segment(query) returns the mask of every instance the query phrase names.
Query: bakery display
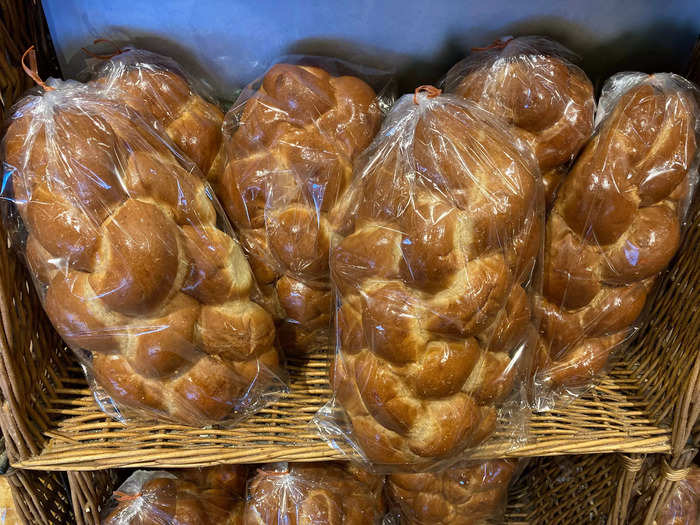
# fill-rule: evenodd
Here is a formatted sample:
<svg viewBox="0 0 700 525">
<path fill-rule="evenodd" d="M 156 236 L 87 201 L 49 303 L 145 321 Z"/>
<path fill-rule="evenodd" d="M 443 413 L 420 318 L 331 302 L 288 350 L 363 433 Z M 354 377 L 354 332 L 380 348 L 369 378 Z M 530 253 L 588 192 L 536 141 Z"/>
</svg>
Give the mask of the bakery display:
<svg viewBox="0 0 700 525">
<path fill-rule="evenodd" d="M 242 525 L 247 466 L 225 465 L 203 469 L 181 469 L 170 471 L 136 471 L 114 492 L 103 513 L 102 525 Z"/>
<path fill-rule="evenodd" d="M 536 303 L 542 319 L 539 346 L 540 369 L 537 380 L 543 388 L 571 392 L 590 383 L 604 367 L 612 350 L 630 337 L 643 310 L 650 290 L 656 278 L 666 267 L 678 250 L 683 222 L 697 177 L 696 163 L 698 110 L 693 94 L 695 88 L 681 77 L 670 74 L 619 74 L 608 81 L 599 102 L 598 129 L 566 177 L 555 200 L 546 223 L 543 296 Z"/>
<path fill-rule="evenodd" d="M 328 250 L 331 232 L 335 229 L 331 210 L 350 184 L 355 158 L 369 144 L 379 128 L 381 114 L 378 96 L 370 85 L 360 78 L 349 74 L 332 74 L 320 67 L 280 63 L 270 68 L 261 80 L 247 88 L 227 114 L 225 127 L 228 162 L 215 186 L 232 223 L 239 233 L 270 309 L 279 321 L 280 340 L 286 352 L 293 355 L 308 354 L 328 347 L 331 341 L 331 298 L 328 264 Z"/>
<path fill-rule="evenodd" d="M 236 420 L 260 408 L 273 393 L 282 391 L 273 319 L 253 298 L 259 295 L 250 267 L 224 218 L 216 212 L 219 205 L 197 167 L 184 160 L 129 107 L 103 98 L 93 87 L 73 81 L 53 81 L 42 94 L 29 94 L 15 106 L 4 142 L 6 176 L 4 195 L 11 201 L 15 243 L 23 251 L 47 313 L 58 333 L 76 352 L 100 388 L 110 395 L 119 417 L 161 418 L 198 426 Z"/>
<path fill-rule="evenodd" d="M 481 525 L 502 523 L 505 510 L 509 486 L 516 473 L 518 464 L 516 460 L 491 460 L 493 461 L 465 463 L 436 473 L 398 473 L 389 475 L 386 482 L 389 504 L 395 507 L 396 522 L 400 525 Z"/>
<path fill-rule="evenodd" d="M 388 115 L 377 138 L 364 155 L 351 188 L 338 204 L 338 219 L 330 261 L 331 273 L 338 295 L 336 322 L 339 341 L 332 383 L 337 407 L 343 409 L 327 427 L 330 432 L 336 423 L 347 421 L 346 435 L 370 463 L 392 465 L 430 463 L 456 454 L 485 440 L 496 427 L 499 406 L 509 397 L 525 365 L 537 333 L 531 319 L 530 294 L 537 281 L 534 270 L 539 254 L 542 224 L 542 193 L 537 166 L 531 152 L 501 122 L 472 103 L 427 86 L 401 98 Z"/>
<path fill-rule="evenodd" d="M 160 134 L 167 137 L 194 163 L 210 182 L 215 180 L 223 169 L 225 154 L 222 145 L 222 125 L 224 114 L 217 105 L 204 96 L 205 88 L 188 75 L 177 62 L 170 58 L 150 51 L 132 48 L 126 48 L 100 63 L 91 73 L 92 79 L 90 83 L 100 95 L 128 105 L 135 110 Z"/>
<path fill-rule="evenodd" d="M 384 484 L 384 477 L 370 474 L 347 463 L 317 463 L 280 464 L 263 466 L 249 482 L 243 525 L 369 525 L 382 523 L 385 509 L 382 493 Z"/>
<path fill-rule="evenodd" d="M 572 63 L 573 54 L 561 45 L 546 38 L 526 36 L 504 40 L 474 51 L 449 71 L 444 82 L 446 90 L 472 101 L 510 123 L 516 132 L 532 147 L 538 162 L 544 183 L 547 203 L 551 205 L 568 163 L 572 160 L 591 136 L 593 129 L 595 105 L 593 87 L 585 73 Z"/>
</svg>

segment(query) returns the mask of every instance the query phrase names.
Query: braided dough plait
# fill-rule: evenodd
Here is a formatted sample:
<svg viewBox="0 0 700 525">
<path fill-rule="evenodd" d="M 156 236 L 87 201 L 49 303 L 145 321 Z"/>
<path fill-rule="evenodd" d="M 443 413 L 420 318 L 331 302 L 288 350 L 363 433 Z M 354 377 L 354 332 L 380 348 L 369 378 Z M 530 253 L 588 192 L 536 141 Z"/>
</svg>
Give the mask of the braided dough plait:
<svg viewBox="0 0 700 525">
<path fill-rule="evenodd" d="M 380 523 L 385 511 L 382 493 L 384 484 L 382 476 L 372 475 L 348 463 L 305 463 L 289 464 L 285 471 L 273 471 L 259 470 L 249 484 L 243 525 L 370 525 Z"/>
<path fill-rule="evenodd" d="M 529 143 L 535 153 L 545 186 L 546 201 L 551 202 L 562 177 L 560 167 L 573 159 L 592 134 L 595 106 L 593 86 L 583 71 L 563 58 L 569 52 L 552 41 L 533 37 L 521 37 L 510 40 L 503 49 L 475 53 L 453 67 L 447 75 L 445 83 L 449 91 L 470 100 L 507 121 L 522 138 Z"/>
<path fill-rule="evenodd" d="M 420 95 L 417 106 L 408 95 L 395 106 L 378 137 L 363 158 L 362 168 L 340 207 L 343 217 L 331 258 L 331 274 L 339 295 L 337 318 L 339 345 L 333 378 L 334 394 L 350 420 L 352 438 L 371 462 L 385 464 L 421 463 L 454 454 L 489 437 L 495 426 L 498 405 L 508 396 L 535 335 L 530 319 L 530 301 L 526 290 L 539 250 L 541 227 L 541 197 L 536 163 L 489 114 L 455 96 L 442 96 L 427 100 Z"/>
<path fill-rule="evenodd" d="M 389 502 L 398 508 L 400 525 L 478 525 L 501 522 L 505 509 L 509 485 L 516 471 L 517 462 L 510 460 L 495 460 L 482 463 L 452 467 L 437 473 L 405 473 L 388 475 L 386 482 Z"/>
<path fill-rule="evenodd" d="M 117 502 L 115 506 L 102 521 L 102 525 L 242 525 L 244 505 L 243 500 L 247 469 L 243 466 L 221 466 L 204 469 L 185 469 L 162 472 L 137 471 L 120 487 L 113 497 Z"/>
<path fill-rule="evenodd" d="M 204 99 L 184 74 L 179 65 L 169 58 L 144 50 L 128 49 L 104 62 L 96 72 L 94 84 L 103 96 L 125 103 L 135 110 L 161 134 L 167 136 L 206 176 L 207 180 L 213 181 L 223 167 L 225 153 L 222 147 L 222 137 L 221 130 L 224 114 L 217 106 Z"/>
<path fill-rule="evenodd" d="M 132 110 L 97 96 L 91 88 L 69 81 L 40 97 L 31 96 L 21 102 L 5 138 L 6 161 L 12 170 L 12 196 L 26 229 L 27 262 L 37 282 L 47 314 L 63 339 L 83 357 L 98 383 L 118 403 L 149 417 L 162 417 L 197 426 L 241 416 L 254 407 L 259 393 L 275 384 L 278 361 L 272 317 L 250 298 L 256 286 L 240 245 L 217 225 L 216 205 L 210 189 L 197 172 L 185 171 L 172 151 Z"/>
<path fill-rule="evenodd" d="M 241 236 L 257 279 L 261 284 L 270 308 L 281 320 L 279 331 L 283 348 L 291 354 L 305 354 L 328 346 L 331 308 L 328 263 L 329 232 L 332 228 L 328 212 L 350 184 L 354 159 L 370 142 L 378 130 L 381 115 L 375 94 L 371 87 L 358 78 L 350 76 L 334 77 L 318 67 L 277 64 L 266 73 L 259 88 L 243 104 L 240 100 L 227 116 L 227 121 L 235 121 L 236 126 L 227 143 L 229 161 L 218 183 L 219 194 L 231 220 Z"/>
<path fill-rule="evenodd" d="M 547 221 L 543 296 L 536 302 L 542 317 L 540 342 L 541 380 L 552 386 L 576 387 L 586 385 L 604 367 L 611 351 L 629 336 L 633 324 L 643 309 L 649 291 L 656 277 L 668 264 L 678 249 L 682 219 L 695 183 L 696 130 L 697 110 L 690 85 L 678 76 L 663 75 L 637 75 L 614 102 L 604 99 L 611 94 L 604 92 L 601 102 L 611 106 L 611 110 L 563 183 Z"/>
</svg>

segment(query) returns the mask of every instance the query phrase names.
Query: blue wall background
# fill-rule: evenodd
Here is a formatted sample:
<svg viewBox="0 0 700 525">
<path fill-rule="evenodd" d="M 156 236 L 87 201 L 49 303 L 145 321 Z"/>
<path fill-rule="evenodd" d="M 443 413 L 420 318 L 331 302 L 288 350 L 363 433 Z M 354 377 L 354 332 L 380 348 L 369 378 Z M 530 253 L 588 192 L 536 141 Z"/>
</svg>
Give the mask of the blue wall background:
<svg viewBox="0 0 700 525">
<path fill-rule="evenodd" d="M 558 39 L 583 57 L 582 64 L 597 85 L 611 74 L 619 70 L 670 71 L 684 72 L 691 48 L 700 29 L 700 1 L 682 0 L 656 1 L 604 0 L 519 1 L 511 0 L 412 0 L 292 1 L 270 0 L 134 0 L 42 0 L 64 76 L 73 76 L 84 67 L 85 55 L 79 48 L 102 36 L 121 43 L 128 42 L 170 55 L 212 83 L 218 96 L 231 99 L 234 90 L 259 75 L 275 57 L 290 53 L 332 55 L 373 65 L 392 65 L 397 71 L 401 91 L 412 90 L 416 85 L 435 82 L 453 63 L 464 56 L 471 47 L 487 44 L 502 35 L 544 34 Z"/>
</svg>

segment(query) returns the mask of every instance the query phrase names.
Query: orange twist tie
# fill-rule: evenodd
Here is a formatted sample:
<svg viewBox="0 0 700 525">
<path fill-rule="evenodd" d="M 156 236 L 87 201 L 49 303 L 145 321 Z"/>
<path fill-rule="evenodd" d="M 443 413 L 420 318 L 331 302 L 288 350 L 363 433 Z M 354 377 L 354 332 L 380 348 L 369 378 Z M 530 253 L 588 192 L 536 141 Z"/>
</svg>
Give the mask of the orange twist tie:
<svg viewBox="0 0 700 525">
<path fill-rule="evenodd" d="M 26 74 L 35 81 L 36 84 L 40 86 L 46 91 L 56 90 L 53 87 L 46 85 L 39 75 L 35 49 L 33 44 L 24 53 L 21 59 L 21 64 Z M 29 54 L 29 68 L 26 64 L 25 59 Z"/>
<path fill-rule="evenodd" d="M 414 104 L 418 104 L 417 97 L 418 93 L 424 92 L 428 93 L 428 98 L 433 98 L 439 96 L 442 92 L 442 90 L 431 85 L 422 85 L 415 89 L 413 98 Z"/>
<path fill-rule="evenodd" d="M 111 40 L 103 38 L 100 38 L 93 41 L 93 44 L 96 44 L 104 42 L 111 44 L 116 50 L 114 53 L 101 55 L 92 52 L 85 47 L 81 48 L 83 52 L 94 58 L 103 60 L 107 60 L 112 58 L 117 55 L 121 54 L 124 51 Z"/>
<path fill-rule="evenodd" d="M 114 491 L 113 494 L 115 498 L 118 502 L 126 502 L 133 501 L 141 497 L 141 493 L 132 494 L 134 495 L 129 494 L 119 491 Z"/>
<path fill-rule="evenodd" d="M 492 49 L 504 49 L 507 45 L 515 37 L 509 37 L 505 39 L 500 39 L 496 40 L 487 46 L 481 47 L 475 47 L 471 48 L 471 51 L 484 51 Z"/>
</svg>

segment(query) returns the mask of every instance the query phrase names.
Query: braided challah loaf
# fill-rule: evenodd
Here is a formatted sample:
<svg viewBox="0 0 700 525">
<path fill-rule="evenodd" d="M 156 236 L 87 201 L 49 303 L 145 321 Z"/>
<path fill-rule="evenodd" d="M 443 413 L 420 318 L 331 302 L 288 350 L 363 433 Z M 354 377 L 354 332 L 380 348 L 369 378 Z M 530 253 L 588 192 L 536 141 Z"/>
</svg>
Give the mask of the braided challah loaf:
<svg viewBox="0 0 700 525">
<path fill-rule="evenodd" d="M 126 480 L 112 496 L 112 501 L 108 502 L 106 515 L 102 521 L 102 525 L 242 525 L 244 506 L 244 494 L 247 468 L 240 466 L 222 466 L 209 469 L 186 469 L 168 472 L 162 471 L 136 471 Z"/>
<path fill-rule="evenodd" d="M 390 474 L 386 480 L 389 503 L 396 506 L 399 525 L 481 525 L 489 523 L 501 523 L 505 509 L 509 485 L 516 471 L 517 462 L 510 460 L 494 460 L 481 463 L 474 463 L 453 467 L 437 473 L 401 474 Z"/>
<path fill-rule="evenodd" d="M 94 86 L 103 96 L 125 103 L 134 109 L 155 129 L 162 135 L 166 136 L 191 160 L 195 163 L 211 182 L 215 179 L 223 168 L 225 158 L 221 130 L 224 114 L 217 106 L 206 100 L 201 94 L 202 88 L 188 78 L 179 65 L 172 59 L 152 52 L 138 49 L 127 49 L 102 63 L 94 73 Z"/>
<path fill-rule="evenodd" d="M 131 109 L 95 95 L 91 87 L 73 82 L 54 81 L 55 90 L 24 98 L 16 109 L 5 139 L 5 160 L 12 184 L 5 185 L 26 229 L 26 258 L 47 312 L 57 331 L 84 361 L 98 383 L 117 402 L 150 416 L 160 416 L 190 424 L 201 425 L 241 416 L 258 407 L 268 389 L 280 389 L 275 372 L 278 366 L 273 318 L 250 298 L 256 291 L 251 271 L 239 244 L 227 233 L 228 223 L 217 213 L 218 203 L 195 165 L 182 166 L 171 149 Z"/>
<path fill-rule="evenodd" d="M 330 232 L 333 228 L 328 212 L 350 184 L 354 158 L 369 144 L 379 128 L 381 114 L 376 94 L 368 84 L 353 76 L 333 76 L 318 67 L 278 64 L 268 71 L 255 92 L 244 93 L 226 117 L 225 138 L 229 161 L 218 183 L 218 193 L 247 250 L 255 275 L 265 294 L 270 308 L 282 322 L 279 331 L 283 348 L 290 354 L 305 354 L 328 346 L 332 297 L 329 284 L 328 251 Z"/>
<path fill-rule="evenodd" d="M 454 66 L 448 73 L 445 82 L 446 90 L 473 101 L 485 109 L 506 120 L 533 148 L 541 171 L 548 203 L 552 201 L 562 176 L 561 166 L 573 159 L 592 134 L 595 104 L 592 84 L 584 72 L 566 59 L 571 53 L 559 44 L 541 37 L 519 37 L 474 53 Z"/>
<path fill-rule="evenodd" d="M 347 463 L 329 463 L 301 463 L 278 466 L 278 470 L 259 470 L 256 476 L 250 480 L 243 523 L 247 525 L 370 525 L 380 523 L 385 511 L 383 497 L 384 478 L 370 474 Z"/>
<path fill-rule="evenodd" d="M 547 220 L 543 296 L 537 303 L 542 315 L 540 346 L 540 381 L 548 387 L 574 387 L 587 384 L 605 365 L 611 350 L 631 334 L 631 327 L 641 312 L 654 279 L 667 265 L 679 247 L 681 223 L 695 184 L 696 130 L 698 114 L 691 84 L 675 75 L 620 74 L 609 82 L 601 97 L 598 130 L 565 179 Z"/>
<path fill-rule="evenodd" d="M 422 94 L 403 97 L 394 107 L 377 138 L 363 156 L 352 187 L 338 205 L 337 236 L 331 256 L 331 274 L 339 296 L 337 322 L 339 344 L 334 374 L 334 391 L 352 426 L 348 433 L 371 462 L 385 464 L 421 463 L 454 454 L 489 437 L 496 424 L 497 407 L 511 393 L 514 381 L 537 334 L 530 321 L 529 285 L 540 247 L 542 198 L 537 167 L 527 146 L 516 147 L 517 140 L 488 113 L 459 97 L 442 95 L 431 99 Z"/>
</svg>

